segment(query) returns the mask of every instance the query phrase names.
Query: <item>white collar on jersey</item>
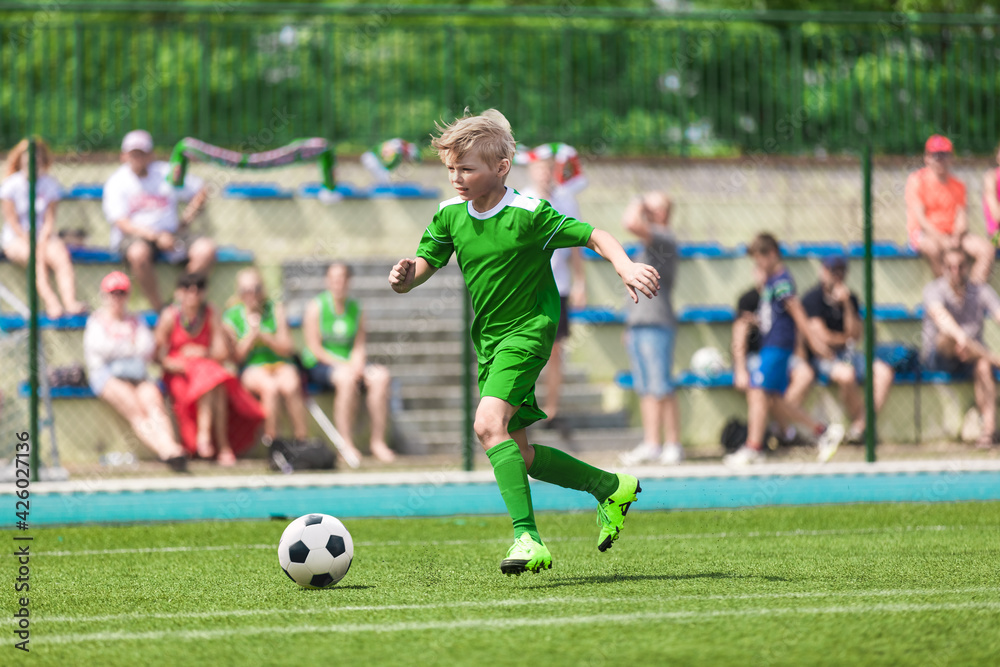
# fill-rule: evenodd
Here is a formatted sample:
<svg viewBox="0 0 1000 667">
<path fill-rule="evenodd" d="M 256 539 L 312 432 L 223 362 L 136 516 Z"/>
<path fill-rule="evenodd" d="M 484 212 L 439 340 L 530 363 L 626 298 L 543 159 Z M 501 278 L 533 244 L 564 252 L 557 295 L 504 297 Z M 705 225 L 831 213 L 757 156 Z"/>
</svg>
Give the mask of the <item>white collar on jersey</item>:
<svg viewBox="0 0 1000 667">
<path fill-rule="evenodd" d="M 508 186 L 504 186 L 506 190 L 505 194 L 497 204 L 488 211 L 480 213 L 475 209 L 471 200 L 467 202 L 467 208 L 468 214 L 472 217 L 480 220 L 484 220 L 492 217 L 496 215 L 505 207 L 512 203 L 517 195 L 514 189 Z"/>
</svg>

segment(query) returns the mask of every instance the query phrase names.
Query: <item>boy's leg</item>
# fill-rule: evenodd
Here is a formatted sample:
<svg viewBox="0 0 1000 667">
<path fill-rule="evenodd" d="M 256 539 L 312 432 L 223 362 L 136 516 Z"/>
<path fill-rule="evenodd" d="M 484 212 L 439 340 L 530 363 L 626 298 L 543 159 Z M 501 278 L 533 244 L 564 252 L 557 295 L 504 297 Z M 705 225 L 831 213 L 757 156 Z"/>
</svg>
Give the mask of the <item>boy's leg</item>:
<svg viewBox="0 0 1000 667">
<path fill-rule="evenodd" d="M 617 475 L 594 467 L 560 450 L 550 447 L 536 444 L 527 446 L 532 450 L 530 457 L 524 456 L 528 463 L 527 474 L 536 479 L 563 487 L 590 493 L 600 503 L 605 501 L 618 489 L 619 479 Z M 511 434 L 517 440 L 527 440 L 524 429 Z"/>
<path fill-rule="evenodd" d="M 491 396 L 483 396 L 476 413 L 474 429 L 491 463 L 500 491 L 512 520 L 516 538 L 526 532 L 537 542 L 541 543 L 534 518 L 527 472 L 527 466 L 517 443 L 507 431 L 507 425 L 518 407 Z"/>
<path fill-rule="evenodd" d="M 535 523 L 527 474 L 527 467 L 519 445 L 507 432 L 507 426 L 518 408 L 496 397 L 483 396 L 477 411 L 474 428 L 490 460 L 498 486 L 513 523 L 516 539 L 501 563 L 501 571 L 508 575 L 551 568 L 551 555 L 542 542 Z"/>
</svg>

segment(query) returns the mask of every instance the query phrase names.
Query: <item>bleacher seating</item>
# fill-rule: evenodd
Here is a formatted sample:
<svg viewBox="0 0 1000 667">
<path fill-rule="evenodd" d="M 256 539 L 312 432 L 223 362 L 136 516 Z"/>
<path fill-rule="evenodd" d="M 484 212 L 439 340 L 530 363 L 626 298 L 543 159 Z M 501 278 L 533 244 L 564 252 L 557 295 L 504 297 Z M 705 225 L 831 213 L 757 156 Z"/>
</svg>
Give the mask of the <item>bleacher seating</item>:
<svg viewBox="0 0 1000 667">
<path fill-rule="evenodd" d="M 291 199 L 295 197 L 316 199 L 323 186 L 319 183 L 308 183 L 295 190 L 283 187 L 277 183 L 257 182 L 231 183 L 223 188 L 221 195 L 222 199 L 255 200 Z M 437 188 L 426 187 L 415 183 L 394 183 L 370 186 L 357 186 L 346 182 L 336 184 L 336 192 L 348 199 L 437 199 L 441 197 L 441 191 Z M 63 192 L 63 199 L 69 201 L 100 201 L 103 193 L 103 184 L 81 184 L 72 186 Z"/>
</svg>

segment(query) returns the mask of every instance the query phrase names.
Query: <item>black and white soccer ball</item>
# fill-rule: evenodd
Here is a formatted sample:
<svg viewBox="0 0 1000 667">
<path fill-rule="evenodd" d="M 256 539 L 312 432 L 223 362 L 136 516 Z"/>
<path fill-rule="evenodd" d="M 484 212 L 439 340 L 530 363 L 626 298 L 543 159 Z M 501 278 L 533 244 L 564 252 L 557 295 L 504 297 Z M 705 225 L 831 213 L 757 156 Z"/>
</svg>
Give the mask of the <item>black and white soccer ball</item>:
<svg viewBox="0 0 1000 667">
<path fill-rule="evenodd" d="M 334 585 L 346 575 L 352 562 L 354 553 L 352 537 L 341 521 L 331 516 L 323 514 L 309 514 L 298 518 L 289 524 L 282 534 L 278 547 L 279 564 L 288 577 L 300 586 L 311 589 L 324 588 Z"/>
</svg>

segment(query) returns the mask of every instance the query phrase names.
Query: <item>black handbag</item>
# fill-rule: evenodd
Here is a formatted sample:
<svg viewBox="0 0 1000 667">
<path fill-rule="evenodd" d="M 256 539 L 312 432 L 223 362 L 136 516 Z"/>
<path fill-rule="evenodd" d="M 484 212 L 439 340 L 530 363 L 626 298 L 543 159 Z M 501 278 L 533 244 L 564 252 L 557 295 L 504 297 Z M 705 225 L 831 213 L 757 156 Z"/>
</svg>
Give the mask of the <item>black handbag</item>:
<svg viewBox="0 0 1000 667">
<path fill-rule="evenodd" d="M 739 449 L 746 441 L 748 433 L 747 423 L 733 416 L 725 425 L 720 435 L 720 441 L 728 454 Z"/>
<path fill-rule="evenodd" d="M 326 444 L 321 441 L 313 439 L 299 441 L 276 438 L 270 445 L 270 456 L 271 468 L 289 474 L 297 470 L 327 470 L 334 469 L 336 464 L 336 456 Z"/>
</svg>

